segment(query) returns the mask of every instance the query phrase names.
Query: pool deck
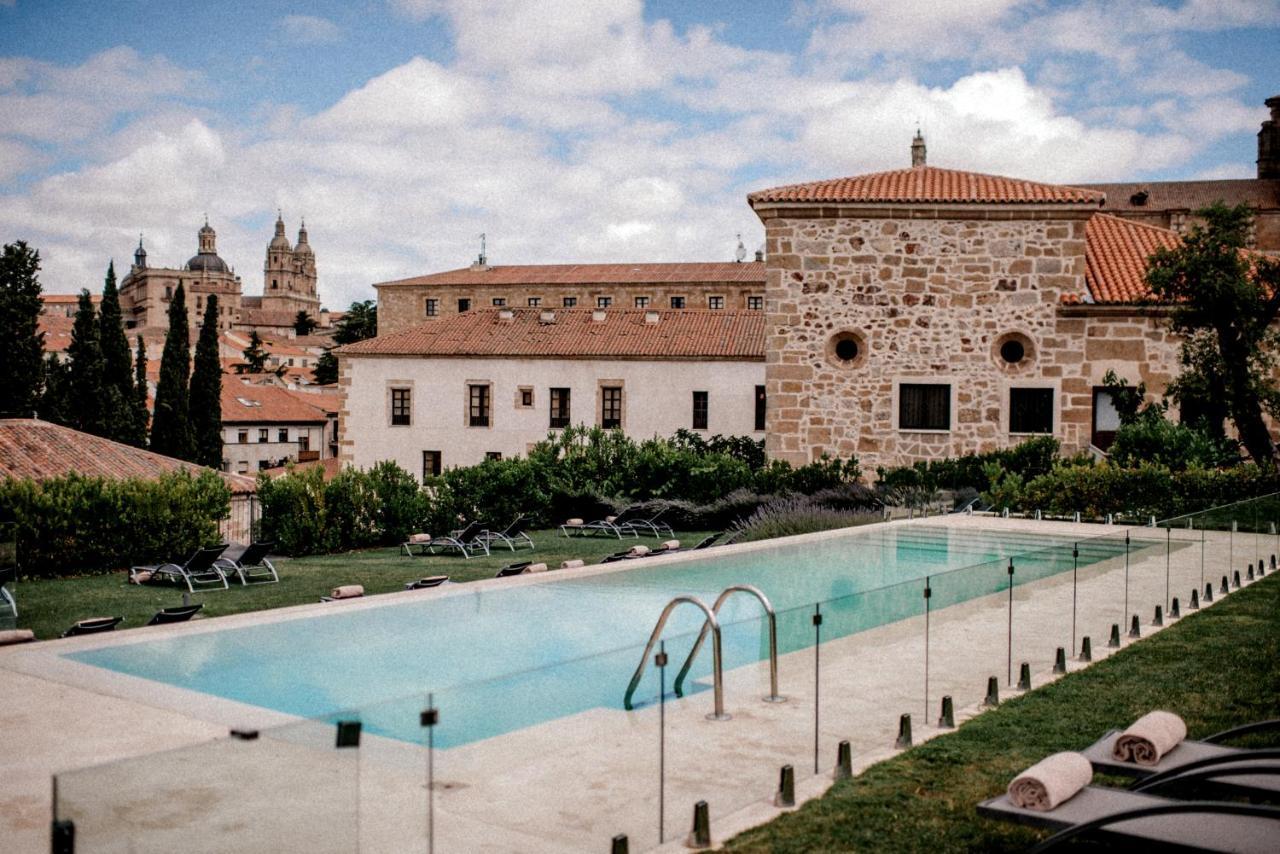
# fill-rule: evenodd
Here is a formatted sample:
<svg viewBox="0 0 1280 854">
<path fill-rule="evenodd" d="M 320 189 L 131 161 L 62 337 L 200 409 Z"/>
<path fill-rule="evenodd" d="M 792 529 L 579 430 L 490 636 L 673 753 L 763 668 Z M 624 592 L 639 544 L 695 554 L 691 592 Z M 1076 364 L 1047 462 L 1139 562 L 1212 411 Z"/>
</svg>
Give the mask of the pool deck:
<svg viewBox="0 0 1280 854">
<path fill-rule="evenodd" d="M 821 644 L 819 701 L 815 702 L 813 647 L 782 656 L 779 660 L 781 703 L 761 702 L 769 687 L 764 662 L 725 671 L 725 704 L 732 720 L 709 722 L 710 690 L 629 712 L 597 709 L 433 754 L 434 836 L 438 852 L 600 851 L 616 833 L 627 833 L 633 850 L 682 851 L 695 800 L 709 801 L 713 836 L 718 841 L 778 814 L 771 802 L 781 765 L 795 767 L 798 801 L 818 795 L 830 785 L 838 741 L 850 740 L 855 772 L 892 755 L 900 714 L 911 713 L 916 743 L 947 731 L 934 726 L 943 694 L 955 699 L 957 723 L 979 712 L 988 676 L 998 676 L 1003 697 L 1014 692 L 1007 683 L 1011 636 L 1013 680 L 1022 661 L 1030 663 L 1033 687 L 1051 681 L 1055 649 L 1070 644 L 1073 597 L 1077 606 L 1076 649 L 1068 649 L 1069 670 L 1076 670 L 1079 637 L 1091 636 L 1095 661 L 1106 657 L 1110 625 L 1120 624 L 1123 645 L 1130 644 L 1122 601 L 1127 574 L 1130 612 L 1139 614 L 1144 637 L 1160 629 L 1150 625 L 1154 605 L 1176 595 L 1185 606 L 1191 590 L 1245 566 L 1244 559 L 1272 546 L 1245 534 L 1137 528 L 1133 538 L 1169 544 L 1135 551 L 1126 571 L 1122 555 L 1081 569 L 1074 591 L 1070 571 L 1014 587 L 1012 624 L 1007 591 L 933 610 L 928 617 L 929 682 L 925 699 L 925 617 L 921 615 Z M 62 654 L 103 644 L 151 640 L 160 636 L 302 617 L 334 608 L 367 608 L 421 592 L 383 596 L 337 605 L 309 605 L 150 629 L 0 649 L 0 834 L 7 852 L 47 852 L 53 775 L 110 763 L 63 777 L 58 797 L 76 818 L 83 851 L 355 850 L 386 851 L 426 850 L 426 752 L 416 746 L 366 735 L 358 751 L 333 750 L 331 729 L 285 715 L 71 662 Z M 975 516 L 949 516 L 891 524 L 925 524 L 1055 534 L 1075 537 L 1124 536 L 1125 528 Z M 665 821 L 658 827 L 659 716 L 665 717 Z M 436 595 L 465 595 L 477 585 L 545 583 L 546 575 L 452 586 Z M 225 738 L 229 726 L 264 730 L 262 739 L 245 743 Z M 614 564 L 578 573 L 629 571 L 634 566 Z M 942 575 L 932 583 L 940 599 L 947 581 Z M 773 546 L 762 543 L 727 547 L 743 550 Z M 839 536 L 827 531 L 800 540 Z"/>
</svg>

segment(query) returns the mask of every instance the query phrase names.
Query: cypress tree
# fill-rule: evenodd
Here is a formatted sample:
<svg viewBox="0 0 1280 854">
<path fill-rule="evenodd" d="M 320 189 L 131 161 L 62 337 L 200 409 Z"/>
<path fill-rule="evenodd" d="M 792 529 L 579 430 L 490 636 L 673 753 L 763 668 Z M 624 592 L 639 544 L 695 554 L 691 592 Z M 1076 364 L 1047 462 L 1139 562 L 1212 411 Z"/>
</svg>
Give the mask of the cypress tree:
<svg viewBox="0 0 1280 854">
<path fill-rule="evenodd" d="M 193 438 L 189 415 L 190 350 L 188 322 L 183 285 L 179 284 L 172 297 L 168 313 L 169 326 L 162 355 L 150 436 L 150 447 L 154 452 L 181 459 L 190 460 L 194 457 Z"/>
<path fill-rule="evenodd" d="M 138 441 L 133 408 L 133 381 L 130 349 L 124 330 L 113 260 L 109 265 L 105 280 L 98 318 L 103 363 L 104 415 L 109 437 L 117 441 L 137 445 Z"/>
<path fill-rule="evenodd" d="M 220 402 L 221 388 L 221 363 L 219 355 L 217 321 L 217 295 L 209 295 L 204 318 L 196 347 L 190 389 L 190 403 L 195 455 L 194 462 L 217 469 L 222 468 L 222 428 Z"/>
<path fill-rule="evenodd" d="M 104 389 L 104 363 L 97 318 L 89 292 L 82 289 L 67 352 L 70 364 L 70 416 L 76 429 L 97 435 L 110 437 Z"/>
<path fill-rule="evenodd" d="M 147 360 L 147 352 L 142 336 L 137 334 L 136 339 L 137 347 L 134 362 L 134 375 L 132 409 L 133 429 L 136 442 L 130 443 L 140 447 L 146 447 L 150 415 L 148 403 Z"/>
<path fill-rule="evenodd" d="M 248 348 L 242 351 L 247 366 L 246 372 L 252 374 L 263 373 L 268 355 L 262 346 L 262 341 L 256 329 L 251 331 Z"/>
<path fill-rule="evenodd" d="M 69 365 L 60 359 L 58 353 L 50 353 L 44 364 L 44 385 L 38 408 L 38 417 L 45 421 L 66 426 L 75 426 L 71 414 Z"/>
<path fill-rule="evenodd" d="M 43 342 L 44 334 L 39 331 L 39 316 L 42 309 L 41 288 L 37 275 L 40 266 L 38 253 L 22 241 L 4 246 L 0 262 L 0 341 L 4 354 L 4 369 L 0 371 L 0 417 L 32 417 L 40 397 L 44 361 Z"/>
</svg>

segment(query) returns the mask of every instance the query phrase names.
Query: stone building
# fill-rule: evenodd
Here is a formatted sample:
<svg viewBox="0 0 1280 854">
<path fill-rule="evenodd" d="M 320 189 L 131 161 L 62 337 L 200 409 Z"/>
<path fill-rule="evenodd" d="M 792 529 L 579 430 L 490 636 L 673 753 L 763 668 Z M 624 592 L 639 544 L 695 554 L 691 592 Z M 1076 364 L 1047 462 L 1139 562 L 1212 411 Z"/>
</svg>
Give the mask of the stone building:
<svg viewBox="0 0 1280 854">
<path fill-rule="evenodd" d="M 379 332 L 395 332 L 478 308 L 524 307 L 547 308 L 762 310 L 763 306 L 764 265 L 758 256 L 756 261 L 741 263 L 672 263 L 526 265 L 491 266 L 482 261 L 470 267 L 374 285 L 378 296 Z"/>
<path fill-rule="evenodd" d="M 764 436 L 764 312 L 756 310 L 710 310 L 489 308 L 471 311 L 343 347 L 338 351 L 343 401 L 339 417 L 340 459 L 363 469 L 387 459 L 427 477 L 449 467 L 475 464 L 489 457 L 520 456 L 549 433 L 571 425 L 617 427 L 636 440 L 669 435 L 682 428 L 706 434 Z"/>
<path fill-rule="evenodd" d="M 271 385 L 249 384 L 224 376 L 221 393 L 224 470 L 233 473 L 250 474 L 291 461 L 307 462 L 331 458 L 335 452 L 332 440 L 337 414 L 331 397 L 288 390 Z"/>
</svg>

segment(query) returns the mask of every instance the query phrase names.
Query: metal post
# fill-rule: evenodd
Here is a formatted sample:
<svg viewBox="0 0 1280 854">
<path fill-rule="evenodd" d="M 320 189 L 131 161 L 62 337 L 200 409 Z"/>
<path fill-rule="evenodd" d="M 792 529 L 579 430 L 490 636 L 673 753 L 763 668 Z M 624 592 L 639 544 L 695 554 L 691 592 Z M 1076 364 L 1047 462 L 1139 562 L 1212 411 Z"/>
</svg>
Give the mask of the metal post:
<svg viewBox="0 0 1280 854">
<path fill-rule="evenodd" d="M 1166 593 L 1165 606 L 1169 607 L 1171 592 L 1170 586 L 1171 572 L 1171 526 L 1166 526 Z"/>
<path fill-rule="evenodd" d="M 434 727 L 439 720 L 438 710 L 434 707 L 433 693 L 428 693 L 427 709 L 423 711 L 419 722 L 427 728 L 427 775 L 428 779 L 427 794 L 428 818 L 428 854 L 433 854 L 434 849 Z"/>
<path fill-rule="evenodd" d="M 815 611 L 812 618 L 815 633 L 814 676 L 814 762 L 815 774 L 819 773 L 819 739 L 820 675 L 820 628 L 823 620 L 820 608 L 820 603 L 815 603 Z"/>
<path fill-rule="evenodd" d="M 665 820 L 665 669 L 668 659 L 665 649 L 665 641 L 661 641 L 658 653 L 655 658 L 655 662 L 659 669 L 660 681 L 659 721 L 660 725 L 659 752 L 659 799 L 658 803 L 659 843 L 663 843 Z"/>
<path fill-rule="evenodd" d="M 930 577 L 926 575 L 926 583 L 923 591 L 925 606 L 925 631 L 924 654 L 924 717 L 921 719 L 927 722 L 929 713 L 929 678 L 930 628 L 931 594 Z"/>
<path fill-rule="evenodd" d="M 1203 586 L 1204 582 L 1205 556 L 1205 536 L 1206 526 L 1201 526 L 1201 544 L 1200 567 L 1200 585 Z"/>
<path fill-rule="evenodd" d="M 1010 557 L 1007 572 L 1009 577 L 1008 598 L 1008 634 L 1007 657 L 1007 683 L 1012 685 L 1012 633 L 1013 611 L 1013 590 L 1014 582 L 1013 578 L 1015 570 L 1012 557 Z"/>
<path fill-rule="evenodd" d="M 1124 604 L 1124 609 L 1122 614 L 1122 618 L 1127 617 L 1129 613 L 1129 574 L 1130 552 L 1130 536 L 1128 531 L 1126 531 L 1125 540 Z"/>
<path fill-rule="evenodd" d="M 1071 648 L 1076 649 L 1077 625 L 1078 589 L 1078 561 L 1079 555 L 1078 542 L 1073 545 L 1073 596 L 1072 619 Z"/>
</svg>

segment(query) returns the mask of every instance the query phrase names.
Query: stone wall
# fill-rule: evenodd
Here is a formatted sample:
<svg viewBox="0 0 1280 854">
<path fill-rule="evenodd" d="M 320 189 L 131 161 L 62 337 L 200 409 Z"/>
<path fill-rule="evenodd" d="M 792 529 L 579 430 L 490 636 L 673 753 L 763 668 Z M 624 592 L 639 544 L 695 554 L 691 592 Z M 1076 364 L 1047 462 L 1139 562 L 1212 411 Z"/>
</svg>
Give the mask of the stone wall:
<svg viewBox="0 0 1280 854">
<path fill-rule="evenodd" d="M 962 218 L 940 218 L 932 211 L 900 209 L 807 219 L 782 212 L 765 217 L 768 255 L 766 304 L 769 320 L 767 369 L 768 417 L 767 448 L 771 456 L 801 464 L 823 454 L 860 457 L 865 470 L 1011 445 L 1027 437 L 1009 431 L 1008 402 L 1011 387 L 1053 388 L 1056 409 L 1068 400 L 1071 409 L 1054 417 L 1054 433 L 1071 447 L 1081 446 L 1079 401 L 1095 367 L 1149 339 L 1133 323 L 1112 326 L 1125 343 L 1090 343 L 1081 333 L 1090 320 L 1058 316 L 1064 297 L 1084 298 L 1086 211 L 1008 211 L 995 208 L 965 209 Z M 951 384 L 951 429 L 926 431 L 898 429 L 898 387 L 911 382 Z M 1012 337 L 1024 345 L 1026 357 L 1014 366 L 1000 357 L 1001 344 Z M 842 335 L 858 344 L 857 358 L 843 360 L 835 354 L 835 340 Z"/>
<path fill-rule="evenodd" d="M 527 307 L 531 298 L 540 300 L 541 307 L 552 309 L 561 308 L 565 297 L 576 298 L 578 308 L 595 308 L 599 297 L 611 297 L 613 308 L 636 308 L 635 297 L 647 297 L 651 308 L 670 309 L 672 296 L 684 297 L 688 308 L 709 309 L 709 296 L 722 296 L 725 309 L 748 309 L 748 297 L 762 297 L 764 292 L 763 284 L 713 283 L 572 285 L 560 284 L 528 285 L 377 285 L 379 334 L 387 334 L 434 320 L 425 314 L 426 298 L 439 299 L 437 318 L 457 315 L 459 298 L 470 298 L 472 308 L 492 308 L 494 298 L 505 299 L 508 307 Z"/>
</svg>

